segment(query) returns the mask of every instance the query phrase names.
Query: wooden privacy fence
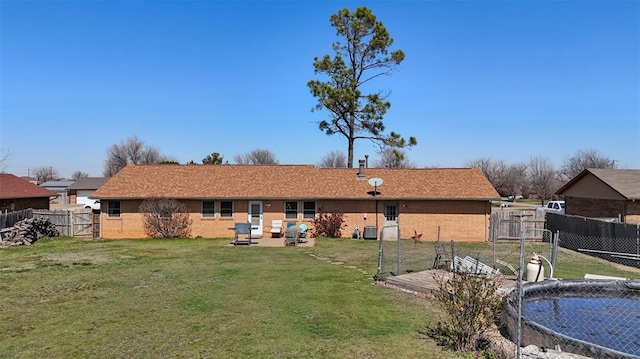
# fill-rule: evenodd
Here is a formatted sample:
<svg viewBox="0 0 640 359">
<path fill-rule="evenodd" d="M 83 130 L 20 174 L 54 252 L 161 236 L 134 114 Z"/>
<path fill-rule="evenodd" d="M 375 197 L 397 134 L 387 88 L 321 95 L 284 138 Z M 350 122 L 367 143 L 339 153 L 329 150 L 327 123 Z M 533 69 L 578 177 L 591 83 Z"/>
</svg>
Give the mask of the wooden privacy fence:
<svg viewBox="0 0 640 359">
<path fill-rule="evenodd" d="M 490 219 L 490 240 L 493 242 L 497 240 L 516 240 L 520 239 L 521 231 L 524 230 L 525 239 L 530 240 L 542 240 L 544 236 L 545 220 L 545 212 L 537 210 L 533 209 L 505 210 L 500 210 L 492 213 Z"/>
<path fill-rule="evenodd" d="M 22 220 L 33 217 L 33 209 L 27 209 L 25 210 L 6 212 L 0 213 L 0 229 L 11 227 L 16 223 Z"/>
<path fill-rule="evenodd" d="M 94 216 L 91 210 L 72 211 L 60 210 L 47 211 L 41 210 L 35 210 L 33 213 L 34 217 L 40 218 L 40 217 L 49 219 L 56 227 L 60 233 L 61 236 L 76 237 L 92 237 L 94 234 L 93 224 L 94 226 Z"/>
</svg>

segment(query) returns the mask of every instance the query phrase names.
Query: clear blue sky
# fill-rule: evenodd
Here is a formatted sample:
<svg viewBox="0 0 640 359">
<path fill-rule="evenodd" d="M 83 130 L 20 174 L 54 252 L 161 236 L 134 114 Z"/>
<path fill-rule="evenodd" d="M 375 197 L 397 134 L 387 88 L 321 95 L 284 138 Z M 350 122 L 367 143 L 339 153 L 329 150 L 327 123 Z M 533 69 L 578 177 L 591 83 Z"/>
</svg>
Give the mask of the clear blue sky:
<svg viewBox="0 0 640 359">
<path fill-rule="evenodd" d="M 53 165 L 62 177 L 78 170 L 100 177 L 108 146 L 134 135 L 181 162 L 200 161 L 210 152 L 219 152 L 231 163 L 234 155 L 260 148 L 272 150 L 282 164 L 316 163 L 331 150 L 347 151 L 343 137 L 327 137 L 315 125 L 327 115 L 309 110 L 316 104 L 305 83 L 314 78 L 312 58 L 332 53 L 331 44 L 338 39 L 328 17 L 345 6 L 352 10 L 361 4 L 370 7 L 395 39 L 392 49 L 402 49 L 407 55 L 398 73 L 375 82 L 376 89 L 391 91 L 391 108 L 385 118 L 386 127 L 405 136 L 416 136 L 419 144 L 408 152 L 408 158 L 420 166 L 461 167 L 469 160 L 485 156 L 513 163 L 527 160 L 533 156 L 545 156 L 557 166 L 580 149 L 594 149 L 617 162 L 621 168 L 640 168 L 640 1 L 407 1 L 348 2 L 344 1 L 234 1 L 0 1 L 0 92 L 0 149 L 10 152 L 4 171 L 25 176 L 30 168 Z M 356 159 L 376 152 L 368 142 L 356 142 Z"/>
</svg>

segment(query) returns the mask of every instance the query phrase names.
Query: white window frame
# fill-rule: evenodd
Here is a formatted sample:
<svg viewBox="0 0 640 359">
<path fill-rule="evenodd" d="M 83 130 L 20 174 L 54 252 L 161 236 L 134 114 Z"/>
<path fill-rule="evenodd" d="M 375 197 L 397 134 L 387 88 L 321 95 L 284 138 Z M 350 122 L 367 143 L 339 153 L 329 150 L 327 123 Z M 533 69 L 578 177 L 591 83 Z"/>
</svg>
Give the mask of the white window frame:
<svg viewBox="0 0 640 359">
<path fill-rule="evenodd" d="M 284 216 L 285 219 L 290 220 L 297 220 L 298 218 L 298 201 L 285 201 Z M 289 209 L 288 206 L 290 204 L 294 204 L 296 208 L 292 209 Z M 294 217 L 289 217 L 289 215 L 295 213 Z"/>
<path fill-rule="evenodd" d="M 201 203 L 201 218 L 215 218 L 215 212 L 216 214 L 215 207 L 215 201 L 211 200 L 203 200 Z M 205 213 L 205 203 L 210 204 L 211 204 L 211 208 L 207 208 Z"/>
<path fill-rule="evenodd" d="M 317 211 L 317 206 L 316 201 L 304 201 L 303 204 L 302 209 L 303 215 L 303 219 L 307 220 L 311 220 L 315 219 Z M 313 213 L 311 214 L 309 210 L 307 208 L 306 204 L 313 204 Z"/>
</svg>

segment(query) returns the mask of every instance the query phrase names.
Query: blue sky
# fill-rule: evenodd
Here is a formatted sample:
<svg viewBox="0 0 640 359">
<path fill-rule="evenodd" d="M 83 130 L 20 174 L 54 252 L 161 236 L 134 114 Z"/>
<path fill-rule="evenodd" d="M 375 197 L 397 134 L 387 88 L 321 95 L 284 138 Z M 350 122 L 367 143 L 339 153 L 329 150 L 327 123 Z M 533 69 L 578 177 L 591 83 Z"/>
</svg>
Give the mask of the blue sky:
<svg viewBox="0 0 640 359">
<path fill-rule="evenodd" d="M 418 145 L 406 153 L 419 166 L 462 167 L 469 160 L 485 157 L 516 163 L 538 155 L 549 159 L 557 166 L 580 149 L 595 149 L 624 168 L 640 168 L 640 1 L 363 1 L 260 1 L 0 1 L 0 149 L 11 154 L 3 170 L 22 176 L 38 166 L 54 166 L 62 177 L 78 170 L 100 177 L 108 146 L 134 135 L 181 162 L 200 161 L 209 153 L 218 151 L 231 163 L 234 155 L 260 148 L 272 150 L 281 163 L 317 163 L 323 155 L 335 149 L 346 153 L 346 139 L 321 133 L 315 124 L 327 114 L 309 111 L 316 102 L 305 85 L 314 76 L 312 58 L 332 53 L 331 43 L 338 40 L 328 18 L 340 9 L 367 5 L 387 27 L 395 41 L 391 49 L 402 49 L 407 57 L 396 74 L 375 81 L 373 89 L 390 91 L 391 107 L 384 120 L 387 129 L 418 138 Z M 356 142 L 355 158 L 376 157 L 375 148 L 365 141 Z"/>
</svg>

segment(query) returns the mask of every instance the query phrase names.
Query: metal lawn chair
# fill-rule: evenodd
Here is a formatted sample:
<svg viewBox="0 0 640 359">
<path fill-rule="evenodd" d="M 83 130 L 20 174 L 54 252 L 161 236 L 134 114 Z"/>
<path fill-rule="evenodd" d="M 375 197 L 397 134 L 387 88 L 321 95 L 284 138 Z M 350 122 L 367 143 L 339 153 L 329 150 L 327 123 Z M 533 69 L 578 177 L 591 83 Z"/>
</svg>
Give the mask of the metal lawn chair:
<svg viewBox="0 0 640 359">
<path fill-rule="evenodd" d="M 297 245 L 300 233 L 298 227 L 294 225 L 295 226 L 290 226 L 286 229 L 284 242 L 285 246 L 289 246 L 290 245 L 295 246 Z"/>
</svg>

